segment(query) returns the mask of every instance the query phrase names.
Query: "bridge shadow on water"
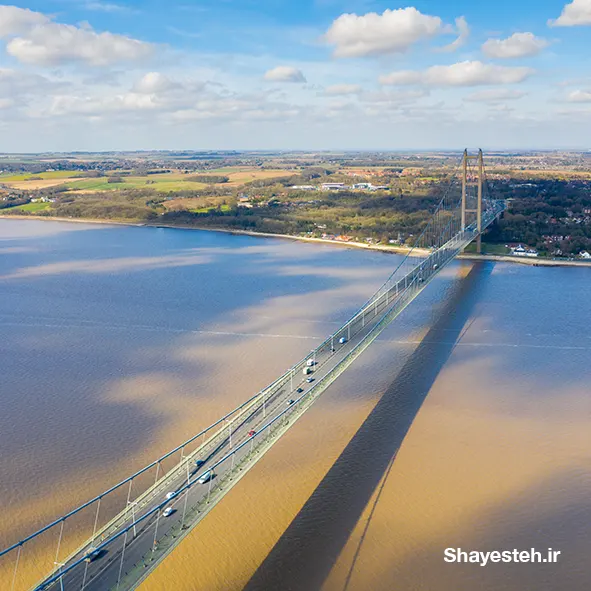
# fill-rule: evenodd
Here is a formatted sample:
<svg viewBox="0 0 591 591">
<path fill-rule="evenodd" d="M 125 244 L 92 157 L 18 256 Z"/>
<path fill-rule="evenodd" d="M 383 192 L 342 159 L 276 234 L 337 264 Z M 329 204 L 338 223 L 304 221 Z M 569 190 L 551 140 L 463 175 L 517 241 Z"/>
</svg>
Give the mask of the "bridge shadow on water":
<svg viewBox="0 0 591 591">
<path fill-rule="evenodd" d="M 476 263 L 466 277 L 459 282 L 435 316 L 435 321 L 421 343 L 409 357 L 394 380 L 308 500 L 246 585 L 243 591 L 267 591 L 271 589 L 286 591 L 314 591 L 321 588 L 380 482 L 391 468 L 401 444 L 432 386 L 457 344 L 478 300 L 482 288 L 493 268 L 492 264 Z"/>
</svg>

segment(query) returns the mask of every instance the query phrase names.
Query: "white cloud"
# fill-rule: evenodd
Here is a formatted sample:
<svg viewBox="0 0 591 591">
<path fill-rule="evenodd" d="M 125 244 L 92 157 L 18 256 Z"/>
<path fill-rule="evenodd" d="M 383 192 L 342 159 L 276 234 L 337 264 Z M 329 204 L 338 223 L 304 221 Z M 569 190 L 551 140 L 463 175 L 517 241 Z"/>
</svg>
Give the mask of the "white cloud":
<svg viewBox="0 0 591 591">
<path fill-rule="evenodd" d="M 23 63 L 38 65 L 53 65 L 70 61 L 79 61 L 96 66 L 107 65 L 123 61 L 138 60 L 152 54 L 153 45 L 126 36 L 105 32 L 99 33 L 94 31 L 89 24 L 78 26 L 57 23 L 41 13 L 9 6 L 0 6 L 0 38 L 7 38 L 6 52 Z"/>
<path fill-rule="evenodd" d="M 37 95 L 40 96 L 46 96 L 48 92 L 54 91 L 66 85 L 62 82 L 53 82 L 43 76 L 35 74 L 16 71 L 16 70 L 0 68 L 0 97 L 4 98 L 13 99 L 18 98 L 21 102 L 24 98 Z"/>
<path fill-rule="evenodd" d="M 12 6 L 0 5 L 0 38 L 12 35 L 20 34 L 25 32 L 35 25 L 42 25 L 48 23 L 49 19 L 44 15 L 38 12 L 33 11 Z"/>
<path fill-rule="evenodd" d="M 361 85 L 347 84 L 341 84 L 329 86 L 325 89 L 324 94 L 330 96 L 339 96 L 359 94 L 362 90 Z"/>
<path fill-rule="evenodd" d="M 408 7 L 403 9 L 385 10 L 382 14 L 370 13 L 360 16 L 353 14 L 343 14 L 334 21 L 324 36 L 325 41 L 330 45 L 335 45 L 334 57 L 357 57 L 393 53 L 402 53 L 415 43 L 421 40 L 430 38 L 444 31 L 442 20 L 438 17 L 423 14 L 414 7 Z"/>
<path fill-rule="evenodd" d="M 383 85 L 413 85 L 422 83 L 424 76 L 423 72 L 408 70 L 400 70 L 379 77 L 379 83 Z"/>
<path fill-rule="evenodd" d="M 104 12 L 110 13 L 117 12 L 126 12 L 130 10 L 129 8 L 118 4 L 108 2 L 104 2 L 96 0 L 89 0 L 83 4 L 84 8 L 88 10 Z"/>
<path fill-rule="evenodd" d="M 294 67 L 286 66 L 278 66 L 266 72 L 264 76 L 265 80 L 277 82 L 286 82 L 305 83 L 306 80 L 301 70 Z"/>
<path fill-rule="evenodd" d="M 494 103 L 509 100 L 516 100 L 527 95 L 527 93 L 523 91 L 502 88 L 498 89 L 493 88 L 480 91 L 468 95 L 464 100 L 471 102 L 483 102 Z"/>
<path fill-rule="evenodd" d="M 584 103 L 591 102 L 591 91 L 575 90 L 568 95 L 567 100 L 568 102 L 579 103 Z"/>
<path fill-rule="evenodd" d="M 381 85 L 408 85 L 423 84 L 429 86 L 443 87 L 450 86 L 470 86 L 508 84 L 520 83 L 533 74 L 534 70 L 524 67 L 509 67 L 487 64 L 477 61 L 466 61 L 446 66 L 434 66 L 422 71 L 398 71 L 378 78 Z"/>
<path fill-rule="evenodd" d="M 485 42 L 482 47 L 482 52 L 490 58 L 509 59 L 533 56 L 538 54 L 550 44 L 547 40 L 536 36 L 529 31 L 524 33 L 516 33 L 506 39 L 490 39 Z"/>
<path fill-rule="evenodd" d="M 160 109 L 165 106 L 155 96 L 130 92 L 118 95 L 105 97 L 95 96 L 65 95 L 59 95 L 53 96 L 48 110 L 42 115 L 61 116 L 68 117 L 82 115 L 98 117 L 111 113 L 124 112 L 151 111 Z"/>
<path fill-rule="evenodd" d="M 199 121 L 243 122 L 255 119 L 261 121 L 286 120 L 299 114 L 299 107 L 273 98 L 269 92 L 249 94 L 229 91 L 224 85 L 205 83 L 198 80 L 179 78 L 159 72 L 151 72 L 142 76 L 128 88 L 120 87 L 114 89 L 105 85 L 91 86 L 79 82 L 69 87 L 48 93 L 44 99 L 36 102 L 29 112 L 29 117 L 45 122 L 60 120 L 60 125 L 66 125 L 65 121 L 101 121 L 106 126 L 136 125 L 138 130 L 144 125 L 163 125 L 182 122 Z"/>
<path fill-rule="evenodd" d="M 456 25 L 458 32 L 458 36 L 456 40 L 449 44 L 445 46 L 438 49 L 439 52 L 452 52 L 465 45 L 470 35 L 470 28 L 464 16 L 456 18 Z"/>
<path fill-rule="evenodd" d="M 591 0 L 575 0 L 565 6 L 559 18 L 555 20 L 549 20 L 548 23 L 551 26 L 568 26 L 591 25 Z"/>
<path fill-rule="evenodd" d="M 424 89 L 414 89 L 412 90 L 387 92 L 385 91 L 369 92 L 363 93 L 361 98 L 363 102 L 372 103 L 394 105 L 399 105 L 413 103 L 419 99 L 424 97 L 429 96 L 429 91 Z"/>
<path fill-rule="evenodd" d="M 159 72 L 150 72 L 146 74 L 134 85 L 133 90 L 138 93 L 143 94 L 148 94 L 165 92 L 179 86 L 174 83 L 165 75 Z"/>
</svg>

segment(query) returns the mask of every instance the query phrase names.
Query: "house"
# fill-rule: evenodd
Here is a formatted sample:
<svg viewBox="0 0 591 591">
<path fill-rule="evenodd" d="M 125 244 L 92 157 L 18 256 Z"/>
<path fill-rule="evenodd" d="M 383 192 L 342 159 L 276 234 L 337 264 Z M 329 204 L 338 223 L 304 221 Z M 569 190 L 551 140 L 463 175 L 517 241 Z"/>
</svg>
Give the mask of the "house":
<svg viewBox="0 0 591 591">
<path fill-rule="evenodd" d="M 511 247 L 511 254 L 515 256 L 534 257 L 538 257 L 538 252 L 534 249 L 527 249 L 520 244 L 516 247 Z"/>
<path fill-rule="evenodd" d="M 323 191 L 339 190 L 343 190 L 347 188 L 347 186 L 343 183 L 323 183 L 321 187 Z"/>
</svg>

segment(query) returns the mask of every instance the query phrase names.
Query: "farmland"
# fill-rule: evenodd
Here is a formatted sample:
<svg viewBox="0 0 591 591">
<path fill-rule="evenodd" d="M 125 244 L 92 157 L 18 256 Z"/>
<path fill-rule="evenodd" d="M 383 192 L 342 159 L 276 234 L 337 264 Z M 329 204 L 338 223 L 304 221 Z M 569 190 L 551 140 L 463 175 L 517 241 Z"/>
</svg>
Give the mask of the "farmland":
<svg viewBox="0 0 591 591">
<path fill-rule="evenodd" d="M 0 209 L 3 214 L 142 222 L 181 226 L 238 230 L 385 244 L 413 244 L 457 169 L 457 154 L 278 154 L 245 153 L 196 155 L 190 154 L 129 154 L 92 158 L 88 156 L 36 161 L 32 158 L 4 160 L 4 171 L 0 176 Z M 492 155 L 487 158 L 487 177 L 497 196 L 511 199 L 503 219 L 484 236 L 488 253 L 506 254 L 506 244 L 523 244 L 548 256 L 578 256 L 591 249 L 591 156 L 586 154 L 546 153 L 535 155 Z"/>
<path fill-rule="evenodd" d="M 190 175 L 179 170 L 164 173 L 136 175 L 124 170 L 115 170 L 106 175 L 94 175 L 88 178 L 81 178 L 84 174 L 77 171 L 51 171 L 34 174 L 14 174 L 0 175 L 0 184 L 10 188 L 25 190 L 34 190 L 52 187 L 59 187 L 71 192 L 86 192 L 109 191 L 127 189 L 149 188 L 162 193 L 167 193 L 183 191 L 195 191 L 206 188 L 206 183 L 192 181 Z M 258 169 L 251 167 L 225 167 L 208 171 L 208 175 L 224 175 L 229 180 L 223 185 L 229 187 L 238 187 L 249 182 L 288 176 L 294 172 L 282 169 Z"/>
<path fill-rule="evenodd" d="M 44 211 L 48 211 L 50 208 L 50 204 L 46 203 L 28 203 L 23 205 L 12 208 L 13 211 L 18 212 L 38 213 Z"/>
</svg>

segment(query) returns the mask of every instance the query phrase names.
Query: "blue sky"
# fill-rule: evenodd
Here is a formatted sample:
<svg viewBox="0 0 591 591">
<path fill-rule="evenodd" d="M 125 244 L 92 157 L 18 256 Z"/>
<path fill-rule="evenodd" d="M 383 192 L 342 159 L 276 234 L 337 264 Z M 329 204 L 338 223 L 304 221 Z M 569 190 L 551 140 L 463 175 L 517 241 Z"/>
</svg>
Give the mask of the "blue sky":
<svg viewBox="0 0 591 591">
<path fill-rule="evenodd" d="M 441 149 L 483 146 L 490 149 L 563 148 L 588 149 L 591 118 L 591 72 L 587 61 L 591 44 L 591 0 L 498 0 L 492 3 L 427 1 L 395 2 L 364 0 L 219 0 L 215 1 L 161 0 L 31 0 L 0 5 L 0 151 L 169 149 Z"/>
</svg>

